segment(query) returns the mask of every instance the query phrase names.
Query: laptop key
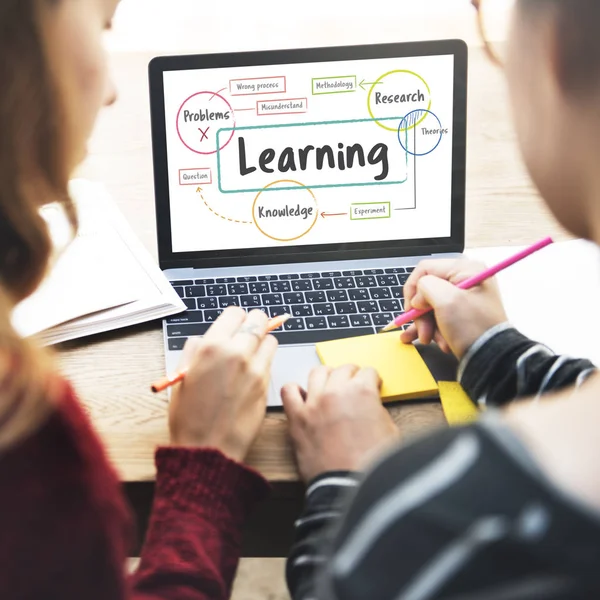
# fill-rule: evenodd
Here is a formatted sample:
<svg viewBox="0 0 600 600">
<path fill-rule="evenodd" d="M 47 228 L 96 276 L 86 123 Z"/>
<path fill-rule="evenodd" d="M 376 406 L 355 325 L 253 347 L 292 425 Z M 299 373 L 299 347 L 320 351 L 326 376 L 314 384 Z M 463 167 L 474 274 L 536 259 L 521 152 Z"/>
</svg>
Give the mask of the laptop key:
<svg viewBox="0 0 600 600">
<path fill-rule="evenodd" d="M 185 288 L 185 296 L 188 297 L 201 297 L 206 295 L 206 290 L 205 286 L 189 286 Z"/>
<path fill-rule="evenodd" d="M 217 320 L 220 315 L 222 314 L 223 310 L 219 309 L 215 310 L 208 310 L 204 311 L 204 318 L 205 322 L 210 323 L 211 323 Z"/>
<path fill-rule="evenodd" d="M 327 300 L 330 302 L 341 302 L 348 301 L 348 294 L 346 290 L 334 290 L 327 292 Z"/>
<path fill-rule="evenodd" d="M 356 283 L 357 287 L 361 288 L 370 287 L 376 287 L 377 283 L 375 277 L 371 276 L 361 276 L 356 278 Z"/>
<path fill-rule="evenodd" d="M 195 298 L 184 298 L 183 301 L 188 309 L 189 310 L 195 310 L 197 307 Z"/>
<path fill-rule="evenodd" d="M 400 274 L 402 275 L 398 275 L 398 278 L 400 285 L 404 285 L 408 279 L 410 275 L 408 274 Z"/>
<path fill-rule="evenodd" d="M 226 308 L 230 306 L 240 306 L 240 300 L 238 296 L 223 296 L 219 298 L 219 305 L 222 309 Z"/>
<path fill-rule="evenodd" d="M 390 313 L 380 313 L 371 315 L 373 322 L 376 327 L 382 327 L 388 324 L 393 320 L 394 316 Z"/>
<path fill-rule="evenodd" d="M 185 296 L 185 292 L 183 287 L 175 287 L 173 288 L 179 296 L 180 298 L 184 298 Z"/>
<path fill-rule="evenodd" d="M 379 312 L 379 308 L 376 301 L 367 301 L 363 302 L 358 302 L 357 305 L 359 313 L 375 313 Z"/>
<path fill-rule="evenodd" d="M 227 285 L 228 295 L 245 295 L 249 293 L 248 289 L 248 285 L 245 283 L 238 283 L 234 284 Z"/>
<path fill-rule="evenodd" d="M 384 287 L 394 286 L 398 285 L 398 280 L 396 276 L 388 274 L 384 275 L 377 276 L 377 281 L 379 286 Z"/>
<path fill-rule="evenodd" d="M 257 281 L 257 277 L 253 276 L 240 276 L 236 279 L 238 283 L 246 283 L 255 282 Z"/>
<path fill-rule="evenodd" d="M 204 335 L 209 328 L 209 324 L 205 323 L 192 323 L 194 324 L 175 325 L 167 326 L 167 337 L 180 337 L 199 336 Z"/>
<path fill-rule="evenodd" d="M 327 317 L 328 324 L 331 329 L 346 328 L 350 327 L 350 322 L 347 316 L 343 315 L 336 315 Z"/>
<path fill-rule="evenodd" d="M 272 306 L 270 307 L 269 308 L 269 313 L 271 318 L 272 318 L 286 314 L 290 314 L 290 308 L 287 306 Z"/>
<path fill-rule="evenodd" d="M 304 298 L 304 294 L 300 292 L 296 292 L 292 293 L 287 293 L 283 294 L 284 302 L 287 304 L 304 304 L 305 302 Z"/>
<path fill-rule="evenodd" d="M 170 282 L 172 286 L 178 286 L 182 287 L 194 285 L 194 281 L 190 280 L 178 280 L 176 281 L 172 281 Z"/>
<path fill-rule="evenodd" d="M 369 314 L 354 314 L 349 317 L 350 321 L 352 327 L 357 327 L 372 326 L 371 318 Z"/>
<path fill-rule="evenodd" d="M 258 294 L 269 293 L 270 291 L 268 282 L 258 282 L 256 283 L 250 283 L 249 288 L 249 294 Z"/>
<path fill-rule="evenodd" d="M 393 287 L 392 286 L 391 291 L 393 298 L 397 298 L 402 299 L 404 298 L 403 289 L 402 287 Z"/>
<path fill-rule="evenodd" d="M 276 281 L 270 283 L 270 291 L 274 293 L 278 293 L 289 292 L 291 291 L 291 285 L 289 281 Z"/>
<path fill-rule="evenodd" d="M 198 309 L 218 309 L 218 303 L 217 298 L 211 298 L 207 297 L 205 298 L 199 298 L 196 300 Z"/>
<path fill-rule="evenodd" d="M 386 268 L 385 271 L 386 274 L 398 274 L 405 273 L 406 269 L 402 267 L 397 267 L 393 268 Z"/>
<path fill-rule="evenodd" d="M 168 349 L 171 351 L 176 351 L 183 350 L 185 344 L 187 340 L 188 339 L 184 337 L 182 338 L 174 338 L 168 339 Z"/>
<path fill-rule="evenodd" d="M 246 308 L 251 307 L 258 307 L 262 305 L 262 303 L 260 295 L 243 295 L 240 299 L 240 303 L 242 307 Z"/>
<path fill-rule="evenodd" d="M 360 276 L 364 275 L 362 270 L 350 270 L 348 271 L 343 271 L 342 274 L 345 277 L 353 277 Z"/>
<path fill-rule="evenodd" d="M 339 272 L 322 272 L 321 275 L 321 277 L 326 278 L 330 278 L 341 277 L 343 273 Z"/>
<path fill-rule="evenodd" d="M 321 303 L 326 302 L 326 296 L 324 291 L 312 291 L 305 293 L 306 301 L 309 303 Z"/>
<path fill-rule="evenodd" d="M 353 289 L 349 290 L 348 294 L 350 300 L 354 301 L 361 300 L 370 300 L 370 297 L 368 289 L 359 288 L 357 289 Z"/>
<path fill-rule="evenodd" d="M 366 269 L 368 270 L 364 270 L 364 275 L 379 275 L 383 274 L 383 269 Z"/>
<path fill-rule="evenodd" d="M 265 282 L 278 280 L 278 275 L 264 275 L 258 277 L 258 281 Z"/>
<path fill-rule="evenodd" d="M 236 279 L 235 277 L 226 277 L 222 278 L 217 278 L 216 281 L 217 284 L 224 284 L 235 283 Z"/>
<path fill-rule="evenodd" d="M 291 314 L 295 317 L 309 317 L 313 315 L 313 309 L 311 305 L 301 305 L 300 304 L 291 306 Z"/>
<path fill-rule="evenodd" d="M 166 320 L 167 324 L 191 323 L 198 322 L 205 322 L 204 316 L 202 310 L 195 310 L 193 311 L 187 311 L 183 313 L 169 317 Z"/>
<path fill-rule="evenodd" d="M 326 278 L 322 279 L 318 279 L 313 281 L 313 285 L 315 290 L 324 290 L 333 289 L 334 287 L 333 280 L 329 278 Z"/>
<path fill-rule="evenodd" d="M 406 267 L 406 271 L 409 273 L 412 273 L 414 271 L 416 267 L 412 266 L 410 267 Z"/>
<path fill-rule="evenodd" d="M 327 322 L 326 317 L 322 316 L 323 317 L 312 317 L 306 319 L 306 323 L 307 329 L 327 329 Z"/>
<path fill-rule="evenodd" d="M 335 303 L 336 314 L 341 315 L 353 314 L 358 312 L 356 302 L 345 302 L 343 303 Z"/>
<path fill-rule="evenodd" d="M 391 293 L 389 289 L 387 288 L 374 288 L 370 290 L 371 296 L 372 299 L 376 300 L 387 299 L 391 298 Z"/>
<path fill-rule="evenodd" d="M 313 289 L 313 288 L 312 284 L 310 280 L 299 280 L 297 281 L 293 281 L 292 284 L 292 290 L 298 292 L 305 291 L 309 291 Z"/>
<path fill-rule="evenodd" d="M 339 278 L 334 278 L 334 285 L 336 289 L 344 289 L 355 288 L 356 284 L 353 277 L 343 277 Z"/>
<path fill-rule="evenodd" d="M 335 314 L 335 309 L 333 304 L 329 303 L 323 303 L 325 304 L 318 303 L 320 304 L 314 304 L 313 307 L 316 316 L 327 315 L 331 315 Z"/>
<path fill-rule="evenodd" d="M 298 331 L 306 329 L 304 319 L 300 318 L 290 318 L 284 325 L 285 331 Z"/>
<path fill-rule="evenodd" d="M 194 283 L 197 285 L 210 285 L 215 283 L 215 280 L 213 279 L 199 279 L 194 281 Z"/>
<path fill-rule="evenodd" d="M 385 312 L 391 312 L 396 313 L 402 311 L 402 304 L 399 300 L 395 299 L 390 299 L 388 300 L 381 300 L 379 303 L 381 310 Z"/>
<path fill-rule="evenodd" d="M 283 298 L 281 294 L 262 294 L 262 303 L 264 306 L 268 306 L 283 305 Z"/>
<path fill-rule="evenodd" d="M 319 273 L 304 273 L 300 274 L 300 276 L 301 279 L 316 279 L 321 277 L 321 274 Z"/>
<path fill-rule="evenodd" d="M 210 285 L 206 287 L 206 295 L 209 296 L 222 296 L 226 295 L 227 291 L 225 285 Z"/>
<path fill-rule="evenodd" d="M 297 274 L 282 274 L 284 275 L 279 275 L 279 279 L 282 280 L 299 280 L 299 277 L 301 277 Z"/>
</svg>

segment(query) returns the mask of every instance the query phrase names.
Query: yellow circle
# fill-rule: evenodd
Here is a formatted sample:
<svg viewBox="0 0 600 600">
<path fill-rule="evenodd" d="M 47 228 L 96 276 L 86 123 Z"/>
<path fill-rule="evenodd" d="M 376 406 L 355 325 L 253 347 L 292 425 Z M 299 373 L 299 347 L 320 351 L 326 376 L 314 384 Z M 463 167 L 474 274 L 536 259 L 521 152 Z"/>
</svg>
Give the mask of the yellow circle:
<svg viewBox="0 0 600 600">
<path fill-rule="evenodd" d="M 426 87 L 430 97 L 429 100 L 429 104 L 427 108 L 428 112 L 431 108 L 432 101 L 431 98 L 431 91 L 426 81 L 419 75 L 413 71 L 405 70 L 392 70 L 380 76 L 370 88 L 367 98 L 367 107 L 370 115 L 377 125 L 389 131 L 397 132 L 398 128 L 394 128 L 388 127 L 377 120 L 371 108 L 371 97 L 376 85 L 377 85 L 386 77 L 393 74 L 402 73 L 406 73 L 414 76 L 420 79 Z M 428 113 L 427 112 L 423 118 L 404 131 L 407 131 L 419 125 L 426 118 Z"/>
<path fill-rule="evenodd" d="M 297 240 L 303 237 L 309 233 L 315 225 L 318 219 L 319 214 L 317 202 L 316 198 L 312 190 L 296 180 L 278 180 L 266 185 L 256 196 L 252 208 L 252 218 L 258 230 L 267 237 L 275 241 L 288 242 Z M 262 193 L 269 188 L 280 183 L 289 183 L 297 185 L 302 188 L 306 189 L 312 197 L 315 203 L 315 219 L 307 230 L 300 235 L 292 238 L 277 238 L 268 234 L 259 226 L 255 216 L 255 210 L 256 204 Z"/>
</svg>

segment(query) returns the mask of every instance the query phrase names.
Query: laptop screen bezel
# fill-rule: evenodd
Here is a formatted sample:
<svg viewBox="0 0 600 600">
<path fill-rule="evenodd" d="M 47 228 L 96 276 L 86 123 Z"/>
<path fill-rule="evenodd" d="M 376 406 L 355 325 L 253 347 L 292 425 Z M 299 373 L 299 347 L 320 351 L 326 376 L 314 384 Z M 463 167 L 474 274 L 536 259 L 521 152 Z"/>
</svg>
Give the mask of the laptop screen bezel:
<svg viewBox="0 0 600 600">
<path fill-rule="evenodd" d="M 191 267 L 201 268 L 344 260 L 410 256 L 438 253 L 460 252 L 464 251 L 465 233 L 466 125 L 467 105 L 467 75 L 468 53 L 466 44 L 461 40 L 432 41 L 369 45 L 276 50 L 194 55 L 156 57 L 149 63 L 149 78 L 155 199 L 159 263 L 162 269 Z M 421 239 L 342 243 L 286 247 L 247 248 L 243 249 L 185 252 L 173 252 L 172 239 L 163 73 L 170 71 L 179 71 L 269 65 L 429 56 L 454 55 L 453 144 L 452 154 L 451 237 Z"/>
</svg>

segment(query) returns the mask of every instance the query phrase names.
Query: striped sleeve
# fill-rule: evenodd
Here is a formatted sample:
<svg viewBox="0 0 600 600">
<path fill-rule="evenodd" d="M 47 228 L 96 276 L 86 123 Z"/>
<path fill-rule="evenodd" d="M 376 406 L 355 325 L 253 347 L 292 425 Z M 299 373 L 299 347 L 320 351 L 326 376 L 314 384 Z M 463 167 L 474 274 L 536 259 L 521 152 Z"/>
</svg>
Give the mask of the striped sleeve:
<svg viewBox="0 0 600 600">
<path fill-rule="evenodd" d="M 580 386 L 596 369 L 590 361 L 557 355 L 544 345 L 535 342 L 523 335 L 506 322 L 489 330 L 476 341 L 463 358 L 459 366 L 458 377 L 468 395 L 481 406 L 501 406 L 515 399 L 529 397 L 539 398 L 542 394 L 575 385 Z"/>
<path fill-rule="evenodd" d="M 337 523 L 315 534 L 310 546 L 310 555 L 318 559 L 308 568 L 299 558 L 306 554 L 294 552 L 288 563 L 288 581 L 293 600 L 481 600 L 523 600 L 592 598 L 600 583 L 596 561 L 600 535 L 600 516 L 590 516 L 553 491 L 533 467 L 523 465 L 514 456 L 528 454 L 522 446 L 511 452 L 480 424 L 447 430 L 389 454 L 365 478 L 352 496 Z"/>
<path fill-rule="evenodd" d="M 320 566 L 324 565 L 327 547 L 332 541 L 332 532 L 341 515 L 341 509 L 358 486 L 358 475 L 348 471 L 339 472 L 331 471 L 323 474 L 314 479 L 307 488 L 303 514 L 295 523 L 295 541 L 286 565 L 286 578 L 293 600 L 311 598 L 313 593 L 314 576 Z"/>
</svg>

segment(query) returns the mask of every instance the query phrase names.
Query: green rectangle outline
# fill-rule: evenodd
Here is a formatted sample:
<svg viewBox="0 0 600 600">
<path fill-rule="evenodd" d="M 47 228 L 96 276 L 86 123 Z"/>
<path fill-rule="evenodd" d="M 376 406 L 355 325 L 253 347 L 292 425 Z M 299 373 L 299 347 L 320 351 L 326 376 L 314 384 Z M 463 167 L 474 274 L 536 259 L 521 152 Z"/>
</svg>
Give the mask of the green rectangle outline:
<svg viewBox="0 0 600 600">
<path fill-rule="evenodd" d="M 217 158 L 217 180 L 219 192 L 223 194 L 242 193 L 257 193 L 262 191 L 267 192 L 306 189 L 340 188 L 351 187 L 364 187 L 378 185 L 397 185 L 405 183 L 408 179 L 408 171 L 405 179 L 400 181 L 371 182 L 365 183 L 333 184 L 327 184 L 295 186 L 290 186 L 271 188 L 257 188 L 237 190 L 225 190 L 222 188 L 221 173 L 221 153 L 219 137 L 222 132 L 226 132 L 259 129 L 268 129 L 290 127 L 302 127 L 320 125 L 345 124 L 350 123 L 373 122 L 402 119 L 405 117 L 396 116 L 394 117 L 376 118 L 317 122 L 282 124 L 278 124 L 259 126 L 250 126 L 227 128 L 222 128 L 218 130 L 216 134 Z M 406 164 L 408 167 L 408 152 L 405 150 Z"/>
<path fill-rule="evenodd" d="M 387 219 L 391 218 L 391 201 L 383 201 L 381 202 L 373 202 L 351 203 L 350 206 L 350 220 L 370 220 Z M 352 217 L 352 206 L 374 205 L 375 204 L 387 204 L 389 208 L 389 213 L 387 216 L 379 217 L 355 218 Z"/>
<path fill-rule="evenodd" d="M 317 77 L 311 79 L 311 91 L 313 96 L 318 95 L 325 95 L 347 93 L 352 93 L 356 92 L 358 88 L 357 79 L 357 75 L 345 75 L 347 76 L 327 77 Z M 353 90 L 335 91 L 324 92 L 316 93 L 314 91 L 314 81 L 318 80 L 341 79 L 344 78 L 354 78 L 355 87 Z"/>
</svg>

